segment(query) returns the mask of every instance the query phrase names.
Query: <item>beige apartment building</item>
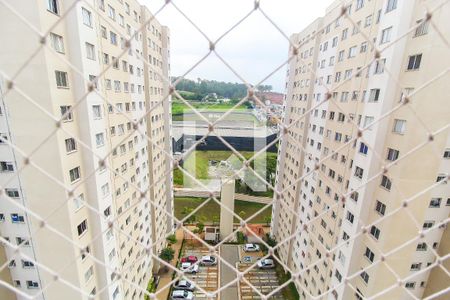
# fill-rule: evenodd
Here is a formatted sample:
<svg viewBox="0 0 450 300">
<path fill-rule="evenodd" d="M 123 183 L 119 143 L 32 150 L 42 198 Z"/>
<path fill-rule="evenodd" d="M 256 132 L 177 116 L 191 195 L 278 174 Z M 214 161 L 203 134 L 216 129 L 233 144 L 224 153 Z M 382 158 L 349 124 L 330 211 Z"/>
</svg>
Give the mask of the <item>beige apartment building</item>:
<svg viewBox="0 0 450 300">
<path fill-rule="evenodd" d="M 0 121 L 0 181 L 1 189 L 0 216 L 0 233 L 2 244 L 0 251 L 0 299 L 24 299 L 29 295 L 39 299 L 141 299 L 157 265 L 152 258 L 166 245 L 166 237 L 173 229 L 173 206 L 171 165 L 167 155 L 171 154 L 170 131 L 170 101 L 168 97 L 169 59 L 169 30 L 155 19 L 147 8 L 134 0 L 54 0 L 32 1 L 7 1 L 12 9 L 0 4 L 0 22 L 2 41 L 0 49 L 1 92 Z"/>
<path fill-rule="evenodd" d="M 448 100 L 450 53 L 448 46 L 450 39 L 450 7 L 441 0 L 424 1 L 408 0 L 360 0 L 347 2 L 342 16 L 342 1 L 337 1 L 328 8 L 324 17 L 319 18 L 299 33 L 292 35 L 291 40 L 298 49 L 298 55 L 290 61 L 287 77 L 284 125 L 289 126 L 279 151 L 276 188 L 284 192 L 276 200 L 273 212 L 272 235 L 281 245 L 277 253 L 293 274 L 299 274 L 296 285 L 303 300 L 321 296 L 325 299 L 361 299 L 378 295 L 380 299 L 403 299 L 422 298 L 440 292 L 439 299 L 447 299 L 450 283 L 448 230 L 446 226 L 450 212 L 450 187 L 445 181 L 450 171 L 450 106 Z M 444 258 L 439 262 L 445 269 L 437 267 L 436 254 Z M 431 12 L 431 20 L 426 20 L 426 10 Z"/>
</svg>

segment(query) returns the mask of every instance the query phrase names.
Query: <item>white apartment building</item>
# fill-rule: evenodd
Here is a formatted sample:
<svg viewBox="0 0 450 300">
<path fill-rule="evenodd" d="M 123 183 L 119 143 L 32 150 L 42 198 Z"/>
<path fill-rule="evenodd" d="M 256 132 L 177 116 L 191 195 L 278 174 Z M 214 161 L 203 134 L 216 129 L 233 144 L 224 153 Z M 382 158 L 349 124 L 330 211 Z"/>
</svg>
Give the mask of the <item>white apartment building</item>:
<svg viewBox="0 0 450 300">
<path fill-rule="evenodd" d="M 272 235 L 281 245 L 277 253 L 293 274 L 300 274 L 296 284 L 302 300 L 320 296 L 329 299 L 362 299 L 388 290 L 376 299 L 407 299 L 425 297 L 448 288 L 450 279 L 442 269 L 434 266 L 437 252 L 441 257 L 449 254 L 448 228 L 435 226 L 447 220 L 450 212 L 450 190 L 448 184 L 441 183 L 434 188 L 427 189 L 450 174 L 450 134 L 447 126 L 450 119 L 447 91 L 449 84 L 448 75 L 433 79 L 450 67 L 450 52 L 447 43 L 450 39 L 450 7 L 434 10 L 445 2 L 441 0 L 423 1 L 407 0 L 359 0 L 346 2 L 346 15 L 342 15 L 342 1 L 335 1 L 327 10 L 325 15 L 291 38 L 298 54 L 290 63 L 287 76 L 284 124 L 290 126 L 281 142 L 278 159 L 277 181 L 276 187 L 284 193 L 276 199 L 272 221 Z M 389 216 L 408 200 L 407 208 Z M 409 153 L 422 142 L 429 144 Z M 448 270 L 450 263 L 448 259 L 441 262 Z M 431 12 L 431 21 L 426 19 L 426 10 Z M 430 139 L 429 134 L 441 130 Z M 438 299 L 446 299 L 445 293 Z M 419 235 L 424 230 L 424 238 Z"/>
<path fill-rule="evenodd" d="M 50 0 L 30 1 L 21 0 L 7 2 L 23 19 L 3 5 L 0 10 L 2 45 L 0 52 L 1 91 L 0 120 L 0 183 L 1 187 L 0 218 L 0 234 L 3 243 L 0 249 L 0 265 L 7 266 L 0 271 L 0 299 L 25 299 L 28 294 L 41 299 L 141 299 L 157 265 L 152 260 L 166 244 L 166 237 L 173 229 L 173 204 L 171 166 L 167 154 L 171 154 L 170 131 L 170 98 L 167 97 L 169 72 L 169 30 L 158 22 L 147 8 L 134 0 Z"/>
</svg>

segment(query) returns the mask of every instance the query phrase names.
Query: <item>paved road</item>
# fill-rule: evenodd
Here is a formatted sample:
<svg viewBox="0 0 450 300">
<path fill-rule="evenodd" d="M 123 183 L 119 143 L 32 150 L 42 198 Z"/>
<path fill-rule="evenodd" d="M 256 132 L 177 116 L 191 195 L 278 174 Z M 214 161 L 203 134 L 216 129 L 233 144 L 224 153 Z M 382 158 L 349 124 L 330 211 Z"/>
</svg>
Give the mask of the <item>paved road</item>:
<svg viewBox="0 0 450 300">
<path fill-rule="evenodd" d="M 234 267 L 239 260 L 239 255 L 237 246 L 233 245 L 221 245 L 221 257 L 226 261 Z M 226 265 L 222 261 L 221 266 L 220 277 L 221 279 L 220 286 L 224 286 L 236 278 L 236 274 L 235 270 Z M 238 292 L 237 283 L 235 283 L 225 289 L 221 293 L 220 298 L 224 300 L 233 299 L 238 299 Z"/>
</svg>

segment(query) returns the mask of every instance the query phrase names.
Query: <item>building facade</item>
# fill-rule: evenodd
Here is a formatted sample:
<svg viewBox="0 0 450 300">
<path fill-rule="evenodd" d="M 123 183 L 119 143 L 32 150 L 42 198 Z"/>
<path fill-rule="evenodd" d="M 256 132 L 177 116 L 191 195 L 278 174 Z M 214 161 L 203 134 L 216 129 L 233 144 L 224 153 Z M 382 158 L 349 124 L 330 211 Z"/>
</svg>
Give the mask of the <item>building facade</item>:
<svg viewBox="0 0 450 300">
<path fill-rule="evenodd" d="M 361 299 L 379 294 L 381 299 L 410 299 L 413 295 L 418 298 L 447 289 L 450 279 L 436 264 L 436 253 L 445 257 L 449 250 L 444 231 L 450 211 L 449 184 L 435 183 L 446 179 L 450 171 L 450 136 L 447 124 L 450 117 L 450 107 L 447 99 L 448 76 L 437 76 L 448 69 L 450 30 L 448 7 L 432 11 L 445 2 L 440 0 L 428 1 L 426 5 L 421 1 L 383 0 L 348 1 L 343 10 L 341 1 L 337 1 L 328 8 L 324 17 L 319 18 L 299 33 L 292 35 L 291 53 L 297 54 L 290 62 L 287 75 L 284 123 L 288 127 L 279 151 L 276 188 L 284 193 L 275 199 L 272 222 L 272 234 L 279 244 L 278 255 L 294 274 L 300 274 L 296 284 L 302 298 L 312 298 L 321 295 L 329 299 Z"/>
<path fill-rule="evenodd" d="M 0 288 L 0 299 L 25 299 L 25 295 L 35 295 L 37 299 L 94 299 L 141 299 L 157 265 L 152 259 L 166 244 L 166 237 L 173 229 L 173 201 L 170 156 L 170 99 L 168 95 L 170 44 L 168 28 L 160 24 L 146 7 L 134 0 L 42 1 L 21 1 L 8 3 L 25 19 L 26 23 L 5 7 L 0 9 L 3 45 L 0 51 L 0 70 L 4 74 L 1 87 L 0 143 L 1 181 L 0 226 L 2 240 L 1 263 L 7 265 L 0 274 L 3 283 L 8 283 L 17 290 L 12 291 L 3 284 Z"/>
</svg>

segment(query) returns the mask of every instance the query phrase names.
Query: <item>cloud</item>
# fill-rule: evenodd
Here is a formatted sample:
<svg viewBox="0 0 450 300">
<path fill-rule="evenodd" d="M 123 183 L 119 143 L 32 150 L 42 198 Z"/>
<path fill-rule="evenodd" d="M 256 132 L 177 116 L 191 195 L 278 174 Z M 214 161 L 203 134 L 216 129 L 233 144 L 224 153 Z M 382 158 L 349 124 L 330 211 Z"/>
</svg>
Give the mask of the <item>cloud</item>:
<svg viewBox="0 0 450 300">
<path fill-rule="evenodd" d="M 215 41 L 245 16 L 251 12 L 250 16 L 241 23 L 218 42 L 216 49 L 220 56 L 225 60 L 247 81 L 252 84 L 256 84 L 287 60 L 289 43 L 285 36 L 259 11 L 254 11 L 254 1 L 248 0 L 173 0 L 173 2 L 210 40 Z M 182 75 L 209 51 L 209 42 L 170 2 L 157 16 L 159 21 L 170 28 L 171 36 L 171 75 L 176 76 Z M 324 13 L 326 8 L 332 2 L 328 0 L 307 1 L 303 0 L 261 0 L 260 7 L 287 36 L 299 31 Z M 240 81 L 213 53 L 185 77 L 190 78 L 203 78 L 227 81 Z M 284 92 L 286 65 L 263 83 L 272 85 L 276 91 Z M 140 0 L 154 12 L 164 5 L 165 0 Z"/>
</svg>

